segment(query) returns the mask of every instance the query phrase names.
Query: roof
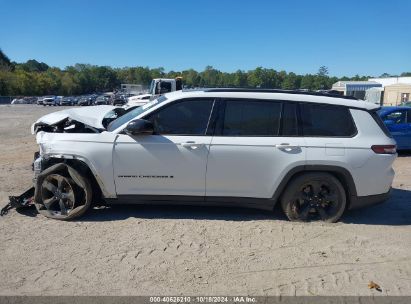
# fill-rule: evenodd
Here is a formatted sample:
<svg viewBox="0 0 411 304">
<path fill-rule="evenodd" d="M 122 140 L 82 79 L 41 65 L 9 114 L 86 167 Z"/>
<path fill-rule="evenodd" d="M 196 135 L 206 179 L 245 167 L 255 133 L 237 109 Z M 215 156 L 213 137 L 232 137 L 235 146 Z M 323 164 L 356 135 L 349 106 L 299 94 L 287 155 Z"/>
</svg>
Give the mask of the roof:
<svg viewBox="0 0 411 304">
<path fill-rule="evenodd" d="M 373 81 L 379 83 L 380 83 L 384 86 L 386 86 L 399 83 L 410 84 L 411 84 L 411 77 L 409 76 L 405 76 L 403 77 L 395 77 L 377 78 L 370 78 L 369 81 Z"/>
<path fill-rule="evenodd" d="M 222 89 L 206 89 L 204 90 L 200 90 L 178 91 L 166 94 L 166 97 L 171 101 L 181 98 L 196 98 L 200 97 L 223 98 L 238 98 L 257 99 L 278 100 L 295 101 L 299 102 L 300 101 L 325 104 L 341 105 L 349 107 L 360 108 L 368 110 L 379 108 L 379 106 L 375 104 L 366 101 L 349 99 L 341 97 L 337 97 L 333 95 L 329 96 L 322 94 L 306 94 L 303 92 L 299 92 L 293 91 L 293 93 L 279 90 L 280 91 L 273 91 L 267 92 L 246 90 L 246 91 Z"/>
<path fill-rule="evenodd" d="M 403 88 L 401 87 L 411 88 L 411 83 L 397 83 L 393 84 L 387 85 L 384 87 L 389 88 L 394 88 L 399 87 Z"/>
<path fill-rule="evenodd" d="M 208 89 L 204 89 L 201 91 L 212 92 L 240 92 L 263 93 L 281 93 L 292 94 L 309 95 L 320 96 L 335 97 L 347 99 L 352 99 L 356 100 L 358 99 L 352 96 L 344 96 L 339 94 L 335 94 L 325 91 L 321 92 L 317 91 L 299 90 L 295 90 L 273 89 L 267 89 L 245 88 L 206 88 Z"/>
<path fill-rule="evenodd" d="M 341 85 L 348 85 L 346 84 L 353 85 L 361 85 L 374 84 L 378 84 L 377 82 L 373 81 L 339 81 L 336 83 L 334 84 Z"/>
</svg>

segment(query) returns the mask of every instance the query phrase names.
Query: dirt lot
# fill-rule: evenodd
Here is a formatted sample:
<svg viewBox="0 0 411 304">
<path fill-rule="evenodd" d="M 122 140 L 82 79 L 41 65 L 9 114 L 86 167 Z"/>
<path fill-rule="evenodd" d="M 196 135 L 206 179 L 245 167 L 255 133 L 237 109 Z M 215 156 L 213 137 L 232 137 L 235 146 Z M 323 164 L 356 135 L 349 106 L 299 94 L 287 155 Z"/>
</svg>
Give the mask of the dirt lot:
<svg viewBox="0 0 411 304">
<path fill-rule="evenodd" d="M 223 295 L 382 295 L 411 295 L 411 157 L 403 155 L 395 163 L 396 176 L 392 198 L 385 204 L 347 213 L 340 222 L 335 224 L 301 223 L 289 223 L 279 212 L 273 213 L 241 209 L 193 207 L 129 206 L 93 210 L 77 222 L 61 222 L 47 219 L 32 212 L 18 213 L 14 211 L 0 219 L 0 295 Z M 8 195 L 17 195 L 31 185 L 31 164 L 33 152 L 37 150 L 34 138 L 28 129 L 35 119 L 57 109 L 34 106 L 0 106 L 0 205 L 6 204 Z M 382 292 L 368 289 L 367 284 L 371 279 L 382 286 Z"/>
</svg>

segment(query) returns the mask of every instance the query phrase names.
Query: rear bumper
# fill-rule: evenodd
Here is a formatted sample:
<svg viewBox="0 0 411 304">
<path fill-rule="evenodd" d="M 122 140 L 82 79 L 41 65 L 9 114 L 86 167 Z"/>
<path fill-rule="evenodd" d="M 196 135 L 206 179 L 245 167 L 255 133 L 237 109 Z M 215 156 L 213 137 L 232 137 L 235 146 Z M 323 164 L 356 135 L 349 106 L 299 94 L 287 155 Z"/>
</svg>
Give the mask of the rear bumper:
<svg viewBox="0 0 411 304">
<path fill-rule="evenodd" d="M 351 196 L 351 201 L 349 206 L 349 210 L 356 209 L 368 206 L 379 204 L 384 202 L 389 198 L 391 190 L 386 193 L 376 195 L 364 196 Z"/>
</svg>

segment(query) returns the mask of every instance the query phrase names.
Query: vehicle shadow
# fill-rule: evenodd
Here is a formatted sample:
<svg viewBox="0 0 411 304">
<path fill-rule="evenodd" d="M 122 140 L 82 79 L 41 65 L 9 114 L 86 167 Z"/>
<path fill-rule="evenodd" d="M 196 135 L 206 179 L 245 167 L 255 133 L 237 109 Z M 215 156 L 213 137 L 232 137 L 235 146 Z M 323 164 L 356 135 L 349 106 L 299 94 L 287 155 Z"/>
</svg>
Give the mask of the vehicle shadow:
<svg viewBox="0 0 411 304">
<path fill-rule="evenodd" d="M 277 204 L 274 212 L 244 208 L 216 207 L 205 206 L 151 205 L 116 205 L 108 207 L 95 208 L 78 220 L 81 221 L 110 221 L 123 220 L 129 218 L 156 219 L 176 219 L 238 221 L 273 220 L 287 220 Z M 371 206 L 356 210 L 350 210 L 345 213 L 340 221 L 341 223 L 376 225 L 411 225 L 411 191 L 400 189 L 393 189 L 391 196 L 386 202 L 375 206 Z"/>
<path fill-rule="evenodd" d="M 210 220 L 233 221 L 251 221 L 258 220 L 287 219 L 281 213 L 268 211 L 245 208 L 202 206 L 174 205 L 114 205 L 106 207 L 95 208 L 78 220 L 81 221 L 108 221 L 123 220 L 129 218 L 154 219 L 170 219 L 193 220 Z"/>
<path fill-rule="evenodd" d="M 411 191 L 407 190 L 394 188 L 392 190 L 390 198 L 385 202 L 381 204 L 360 209 L 347 211 L 340 222 L 357 224 L 380 225 L 411 225 Z"/>
</svg>

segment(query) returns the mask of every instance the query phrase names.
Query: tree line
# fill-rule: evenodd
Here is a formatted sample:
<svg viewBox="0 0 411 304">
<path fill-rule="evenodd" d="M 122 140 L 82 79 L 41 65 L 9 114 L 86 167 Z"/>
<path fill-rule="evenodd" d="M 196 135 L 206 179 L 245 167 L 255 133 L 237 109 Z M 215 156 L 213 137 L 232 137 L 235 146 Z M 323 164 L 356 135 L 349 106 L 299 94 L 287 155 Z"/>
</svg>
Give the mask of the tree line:
<svg viewBox="0 0 411 304">
<path fill-rule="evenodd" d="M 320 67 L 316 74 L 299 75 L 292 72 L 278 71 L 261 67 L 247 71 L 238 70 L 231 73 L 221 71 L 210 66 L 199 72 L 193 69 L 166 72 L 163 68 L 136 67 L 114 68 L 107 66 L 100 66 L 85 64 L 76 64 L 62 69 L 49 66 L 45 63 L 32 60 L 22 63 L 12 62 L 0 49 L 0 96 L 29 96 L 52 95 L 78 95 L 91 93 L 112 91 L 119 88 L 121 83 L 131 83 L 148 85 L 153 78 L 174 78 L 178 76 L 183 77 L 183 84 L 188 87 L 239 87 L 293 89 L 306 89 L 311 90 L 330 89 L 332 84 L 340 80 L 367 80 L 369 76 L 342 77 L 342 78 L 328 76 L 328 69 L 324 66 Z"/>
</svg>

